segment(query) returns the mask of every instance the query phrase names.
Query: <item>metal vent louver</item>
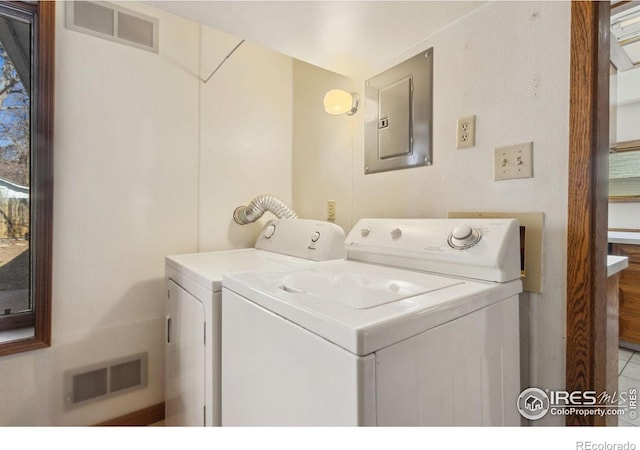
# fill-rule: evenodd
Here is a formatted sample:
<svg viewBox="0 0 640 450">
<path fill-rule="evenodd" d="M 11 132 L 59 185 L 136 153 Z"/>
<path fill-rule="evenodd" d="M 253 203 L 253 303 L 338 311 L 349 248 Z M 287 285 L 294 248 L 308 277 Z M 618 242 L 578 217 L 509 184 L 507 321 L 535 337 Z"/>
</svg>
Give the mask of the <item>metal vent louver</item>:
<svg viewBox="0 0 640 450">
<path fill-rule="evenodd" d="M 108 2 L 92 1 L 66 1 L 66 28 L 72 30 L 157 53 L 158 49 L 158 30 L 159 22 L 157 18 L 150 17 Z"/>
<path fill-rule="evenodd" d="M 102 400 L 118 394 L 146 387 L 148 380 L 148 352 L 105 362 L 88 367 L 71 371 L 65 374 L 65 404 L 67 408 L 74 407 L 92 400 Z"/>
</svg>

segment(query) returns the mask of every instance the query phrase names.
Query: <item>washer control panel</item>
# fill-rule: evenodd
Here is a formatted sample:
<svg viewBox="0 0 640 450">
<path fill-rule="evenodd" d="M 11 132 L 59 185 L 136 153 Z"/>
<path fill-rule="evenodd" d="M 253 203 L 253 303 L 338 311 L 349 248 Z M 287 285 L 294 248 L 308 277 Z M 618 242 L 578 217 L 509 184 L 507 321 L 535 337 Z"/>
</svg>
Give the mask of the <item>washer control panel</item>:
<svg viewBox="0 0 640 450">
<path fill-rule="evenodd" d="M 361 219 L 348 235 L 345 242 L 349 259 L 385 264 L 413 269 L 421 269 L 440 273 L 493 281 L 506 281 L 520 278 L 520 234 L 518 221 L 514 219 Z"/>
</svg>

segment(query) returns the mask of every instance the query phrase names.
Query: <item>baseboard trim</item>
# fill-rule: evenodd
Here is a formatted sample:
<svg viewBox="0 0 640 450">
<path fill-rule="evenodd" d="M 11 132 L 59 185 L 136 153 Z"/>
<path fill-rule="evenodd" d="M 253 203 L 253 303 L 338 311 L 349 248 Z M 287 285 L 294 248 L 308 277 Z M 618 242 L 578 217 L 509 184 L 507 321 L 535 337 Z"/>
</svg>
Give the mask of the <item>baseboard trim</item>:
<svg viewBox="0 0 640 450">
<path fill-rule="evenodd" d="M 150 406 L 110 420 L 96 424 L 95 426 L 147 426 L 160 421 L 164 420 L 164 412 L 165 402 Z"/>
</svg>

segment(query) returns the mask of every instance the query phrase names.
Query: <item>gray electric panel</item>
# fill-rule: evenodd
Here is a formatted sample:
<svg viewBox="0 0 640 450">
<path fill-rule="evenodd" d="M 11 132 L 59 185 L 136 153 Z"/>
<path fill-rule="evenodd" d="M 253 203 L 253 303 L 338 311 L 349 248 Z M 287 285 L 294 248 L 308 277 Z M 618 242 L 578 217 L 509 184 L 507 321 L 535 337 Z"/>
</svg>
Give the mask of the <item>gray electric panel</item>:
<svg viewBox="0 0 640 450">
<path fill-rule="evenodd" d="M 433 73 L 433 47 L 392 68 L 366 81 L 365 90 L 366 103 L 365 136 L 365 174 L 419 166 L 432 165 L 432 95 Z"/>
</svg>

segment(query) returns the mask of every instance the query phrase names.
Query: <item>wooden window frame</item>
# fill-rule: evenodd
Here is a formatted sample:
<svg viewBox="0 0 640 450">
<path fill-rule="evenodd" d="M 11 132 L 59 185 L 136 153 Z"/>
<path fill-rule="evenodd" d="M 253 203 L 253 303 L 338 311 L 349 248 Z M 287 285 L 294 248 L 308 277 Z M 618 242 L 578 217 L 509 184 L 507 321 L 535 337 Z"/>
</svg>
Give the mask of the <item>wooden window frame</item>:
<svg viewBox="0 0 640 450">
<path fill-rule="evenodd" d="M 55 12 L 55 1 L 40 1 L 38 2 L 1 2 L 9 7 L 34 15 L 36 52 L 35 80 L 33 86 L 36 93 L 32 107 L 36 108 L 32 129 L 31 206 L 31 243 L 30 247 L 31 293 L 34 305 L 33 314 L 34 335 L 32 337 L 0 343 L 0 356 L 42 348 L 51 346 L 51 296 L 53 197 L 53 156 L 54 88 Z M 30 320 L 26 315 L 12 319 L 19 321 Z"/>
</svg>

